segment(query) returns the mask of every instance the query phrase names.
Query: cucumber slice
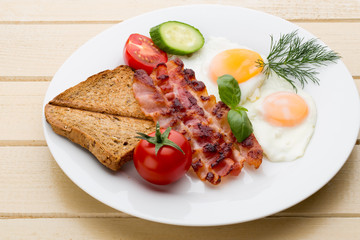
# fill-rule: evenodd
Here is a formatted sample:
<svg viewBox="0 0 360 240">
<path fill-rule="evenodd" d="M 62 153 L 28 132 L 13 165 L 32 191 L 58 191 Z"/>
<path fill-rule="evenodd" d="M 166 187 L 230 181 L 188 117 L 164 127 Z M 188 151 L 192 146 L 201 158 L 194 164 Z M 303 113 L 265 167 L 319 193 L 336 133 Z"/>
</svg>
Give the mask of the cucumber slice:
<svg viewBox="0 0 360 240">
<path fill-rule="evenodd" d="M 150 28 L 150 35 L 155 45 L 156 45 L 162 50 L 170 54 L 181 55 L 186 55 L 194 52 L 200 49 L 204 44 L 204 38 L 200 31 L 194 27 L 185 23 L 180 22 L 176 21 L 168 21 L 154 27 Z"/>
</svg>

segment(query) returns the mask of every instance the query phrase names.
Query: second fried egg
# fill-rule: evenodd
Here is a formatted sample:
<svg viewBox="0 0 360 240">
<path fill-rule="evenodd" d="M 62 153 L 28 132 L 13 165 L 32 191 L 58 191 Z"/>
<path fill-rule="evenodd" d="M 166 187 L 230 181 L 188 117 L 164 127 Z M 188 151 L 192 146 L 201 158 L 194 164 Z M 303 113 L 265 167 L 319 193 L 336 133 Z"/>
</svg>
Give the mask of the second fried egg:
<svg viewBox="0 0 360 240">
<path fill-rule="evenodd" d="M 261 88 L 259 98 L 253 102 L 246 102 L 243 106 L 248 109 L 248 115 L 253 125 L 255 135 L 263 149 L 265 154 L 269 160 L 278 162 L 283 161 L 291 161 L 303 156 L 314 131 L 317 117 L 316 105 L 312 97 L 299 87 L 296 92 L 288 81 L 273 74 L 265 82 Z"/>
</svg>

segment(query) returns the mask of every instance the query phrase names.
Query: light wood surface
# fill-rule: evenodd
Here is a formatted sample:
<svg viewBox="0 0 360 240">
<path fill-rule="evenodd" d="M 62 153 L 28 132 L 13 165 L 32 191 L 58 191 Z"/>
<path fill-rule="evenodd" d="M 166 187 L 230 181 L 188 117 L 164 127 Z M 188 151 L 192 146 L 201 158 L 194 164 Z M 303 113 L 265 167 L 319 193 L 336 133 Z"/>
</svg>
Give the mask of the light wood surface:
<svg viewBox="0 0 360 240">
<path fill-rule="evenodd" d="M 46 24 L 32 23 L 30 24 L 2 24 L 0 30 L 0 36 L 8 36 L 0 39 L 0 45 L 2 49 L 0 61 L 0 79 L 5 81 L 30 80 L 34 81 L 51 80 L 51 78 L 62 64 L 75 50 L 92 37 L 113 25 L 114 24 L 96 24 L 92 23 L 86 24 L 55 24 Z M 314 34 L 329 45 L 333 50 L 341 53 L 342 59 L 353 76 L 360 77 L 360 65 L 356 57 L 360 55 L 360 47 L 360 22 L 333 23 L 327 22 L 318 22 L 314 23 L 304 22 L 297 22 L 297 24 Z"/>
<path fill-rule="evenodd" d="M 253 239 L 360 239 L 360 141 L 358 141 L 344 166 L 332 180 L 315 194 L 302 202 L 284 211 L 262 219 L 246 223 L 216 227 L 189 227 L 173 226 L 146 221 L 115 210 L 97 201 L 80 189 L 63 173 L 54 160 L 46 144 L 42 128 L 42 108 L 44 96 L 52 77 L 60 66 L 75 50 L 89 39 L 102 31 L 119 22 L 139 14 L 165 7 L 199 3 L 207 3 L 226 4 L 246 7 L 262 11 L 290 20 L 316 35 L 333 49 L 341 54 L 343 60 L 353 77 L 357 87 L 360 92 L 360 0 L 337 1 L 331 0 L 301 0 L 289 1 L 285 0 L 273 1 L 254 0 L 198 1 L 175 0 L 147 1 L 128 1 L 116 0 L 90 1 L 80 0 L 52 1 L 0 0 L 0 239 Z"/>
</svg>

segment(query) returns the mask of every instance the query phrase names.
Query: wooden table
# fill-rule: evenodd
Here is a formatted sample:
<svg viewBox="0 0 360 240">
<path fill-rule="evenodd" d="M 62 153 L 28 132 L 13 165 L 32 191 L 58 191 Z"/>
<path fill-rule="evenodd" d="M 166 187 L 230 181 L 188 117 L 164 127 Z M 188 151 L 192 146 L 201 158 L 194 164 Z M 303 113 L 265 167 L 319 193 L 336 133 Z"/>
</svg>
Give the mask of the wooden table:
<svg viewBox="0 0 360 240">
<path fill-rule="evenodd" d="M 284 0 L 273 1 L 255 0 L 197 1 L 172 0 L 144 1 L 101 0 L 53 1 L 0 0 L 0 239 L 233 239 L 237 238 L 252 239 L 360 239 L 360 146 L 358 140 L 347 162 L 337 175 L 324 187 L 310 198 L 291 208 L 260 220 L 234 225 L 215 227 L 181 227 L 149 222 L 112 209 L 92 198 L 74 184 L 60 169 L 50 153 L 45 141 L 42 128 L 42 104 L 45 93 L 53 75 L 70 54 L 90 38 L 113 25 L 125 19 L 145 12 L 164 7 L 194 3 L 220 3 L 246 7 L 266 12 L 286 19 L 299 25 L 317 36 L 342 55 L 343 60 L 350 71 L 359 90 L 360 87 L 360 0 L 296 0 L 292 1 Z"/>
</svg>

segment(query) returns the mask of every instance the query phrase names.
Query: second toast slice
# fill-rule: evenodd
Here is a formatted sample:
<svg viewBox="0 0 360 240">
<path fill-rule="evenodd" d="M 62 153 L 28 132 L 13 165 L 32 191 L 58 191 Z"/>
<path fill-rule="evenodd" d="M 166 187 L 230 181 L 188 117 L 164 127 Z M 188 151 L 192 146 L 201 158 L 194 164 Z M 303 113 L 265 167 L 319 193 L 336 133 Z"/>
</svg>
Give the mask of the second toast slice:
<svg viewBox="0 0 360 240">
<path fill-rule="evenodd" d="M 111 169 L 117 171 L 126 162 L 132 159 L 134 149 L 139 140 L 135 137 L 137 132 L 150 133 L 154 128 L 154 123 L 151 121 L 93 112 L 47 104 L 45 107 L 45 115 L 48 122 L 51 126 L 55 133 L 65 137 L 72 141 L 89 150 L 102 164 Z"/>
</svg>

